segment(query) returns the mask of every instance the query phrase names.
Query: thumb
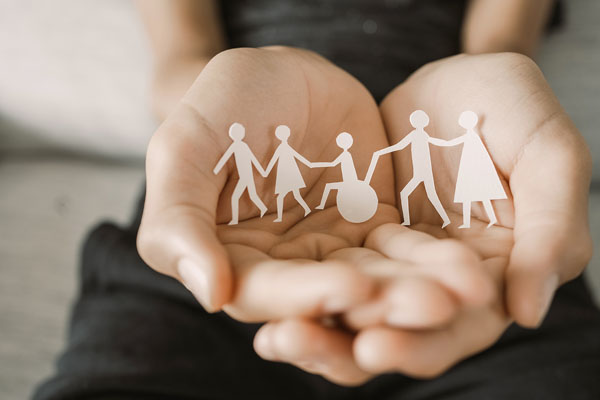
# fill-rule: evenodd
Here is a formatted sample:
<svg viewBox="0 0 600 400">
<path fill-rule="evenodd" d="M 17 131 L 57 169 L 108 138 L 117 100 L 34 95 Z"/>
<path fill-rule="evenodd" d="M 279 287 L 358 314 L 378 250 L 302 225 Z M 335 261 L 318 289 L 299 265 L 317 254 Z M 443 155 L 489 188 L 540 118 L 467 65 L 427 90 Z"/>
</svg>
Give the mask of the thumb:
<svg viewBox="0 0 600 400">
<path fill-rule="evenodd" d="M 232 273 L 227 254 L 216 234 L 216 208 L 225 177 L 216 177 L 210 172 L 216 163 L 214 149 L 200 144 L 198 138 L 207 136 L 211 132 L 202 132 L 207 128 L 199 128 L 197 124 L 187 124 L 188 119 L 181 115 L 176 118 L 169 118 L 153 136 L 148 149 L 146 163 L 147 186 L 145 205 L 137 241 L 138 251 L 143 260 L 154 269 L 181 281 L 194 295 L 208 312 L 218 311 L 232 296 Z"/>
<path fill-rule="evenodd" d="M 162 210 L 159 215 L 149 216 L 145 210 L 137 240 L 137 244 L 140 255 L 147 264 L 157 271 L 175 278 L 185 285 L 208 312 L 218 311 L 231 298 L 232 276 L 227 254 L 216 236 L 214 221 L 208 221 L 202 213 L 187 206 L 180 206 L 170 209 Z"/>
<path fill-rule="evenodd" d="M 585 242 L 576 243 L 571 238 L 557 232 L 557 227 L 549 224 L 541 225 L 537 228 L 530 230 L 527 236 L 516 242 L 510 258 L 510 262 L 507 274 L 507 304 L 510 315 L 522 326 L 532 328 L 539 326 L 550 307 L 555 292 L 561 284 L 578 276 L 587 262 L 587 256 L 578 255 L 576 247 L 583 248 Z"/>
<path fill-rule="evenodd" d="M 593 247 L 589 231 L 588 218 L 588 196 L 591 171 L 591 163 L 588 148 L 567 118 L 556 118 L 545 125 L 550 132 L 539 133 L 523 150 L 510 178 L 510 186 L 514 197 L 515 211 L 514 247 L 511 254 L 507 275 L 507 305 L 510 315 L 523 327 L 536 327 L 541 323 L 551 303 L 555 291 L 561 284 L 578 276 L 590 260 Z"/>
</svg>

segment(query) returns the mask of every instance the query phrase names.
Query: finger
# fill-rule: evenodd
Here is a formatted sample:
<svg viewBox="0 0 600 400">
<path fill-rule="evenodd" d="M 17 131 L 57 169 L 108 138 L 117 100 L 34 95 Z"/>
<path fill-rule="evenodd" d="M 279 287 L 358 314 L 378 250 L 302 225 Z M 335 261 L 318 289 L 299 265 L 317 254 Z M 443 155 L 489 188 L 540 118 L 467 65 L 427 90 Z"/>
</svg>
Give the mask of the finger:
<svg viewBox="0 0 600 400">
<path fill-rule="evenodd" d="M 436 280 L 451 289 L 459 299 L 468 304 L 480 305 L 489 303 L 497 296 L 496 285 L 492 277 L 482 265 L 481 259 L 474 251 L 458 241 L 450 239 L 437 239 L 425 233 L 416 231 L 397 224 L 385 224 L 375 229 L 367 238 L 365 246 L 370 248 L 394 260 L 403 260 L 416 267 L 403 269 L 407 273 L 424 275 Z"/>
<path fill-rule="evenodd" d="M 137 242 L 140 255 L 146 263 L 156 270 L 182 281 L 208 311 L 217 311 L 231 296 L 232 277 L 227 255 L 216 235 L 215 216 L 219 194 L 226 178 L 222 177 L 216 178 L 209 173 L 216 158 L 215 150 L 208 151 L 206 145 L 191 137 L 210 137 L 209 127 L 198 122 L 198 115 L 180 107 L 169 120 L 162 125 L 154 136 L 149 147 L 146 161 L 147 183 L 145 206 Z M 202 165 L 198 160 L 212 165 Z"/>
<path fill-rule="evenodd" d="M 383 324 L 410 329 L 417 329 L 434 328 L 448 323 L 457 316 L 459 309 L 457 299 L 444 287 L 432 279 L 420 277 L 406 277 L 396 279 L 385 284 L 379 296 L 368 302 L 353 308 L 344 314 L 344 322 L 352 329 L 359 330 L 369 326 Z"/>
<path fill-rule="evenodd" d="M 373 277 L 378 284 L 377 294 L 368 301 L 360 304 L 344 314 L 344 320 L 350 328 L 357 329 L 382 323 L 409 328 L 417 328 L 432 327 L 444 324 L 453 318 L 459 310 L 459 300 L 452 289 L 444 285 L 445 280 L 440 278 L 435 272 L 424 272 L 429 267 L 417 266 L 403 260 L 390 260 L 374 250 L 362 248 L 349 248 L 332 253 L 327 260 L 339 260 L 353 264 L 366 275 Z"/>
<path fill-rule="evenodd" d="M 450 229 L 446 228 L 449 232 L 451 237 L 461 242 L 477 253 L 481 258 L 485 260 L 493 257 L 497 257 L 507 255 L 514 245 L 513 234 L 513 229 L 499 226 L 495 226 L 489 229 L 487 227 L 488 223 L 473 219 L 471 229 L 458 229 L 454 227 Z"/>
<path fill-rule="evenodd" d="M 458 241 L 450 239 L 439 239 L 429 234 L 406 227 L 399 224 L 388 223 L 380 226 L 372 231 L 366 240 L 365 247 L 371 248 L 381 253 L 390 258 L 400 260 L 404 260 L 415 263 L 427 263 L 445 261 L 449 260 L 466 264 L 477 264 L 480 260 L 476 253 Z"/>
<path fill-rule="evenodd" d="M 507 320 L 498 314 L 485 309 L 467 314 L 454 322 L 447 328 L 441 330 L 415 331 L 395 329 L 386 327 L 376 327 L 363 330 L 357 337 L 354 344 L 354 354 L 358 365 L 361 369 L 376 374 L 388 372 L 398 372 L 418 378 L 431 378 L 439 375 L 460 361 L 490 346 L 497 340 L 508 325 Z"/>
<path fill-rule="evenodd" d="M 365 301 L 370 297 L 374 286 L 372 280 L 350 265 L 336 261 L 317 262 L 310 260 L 274 260 L 257 250 L 239 245 L 227 245 L 237 277 L 236 293 L 231 302 L 224 306 L 225 311 L 236 319 L 249 322 L 255 322 L 294 316 L 317 316 L 342 312 L 355 305 Z"/>
<path fill-rule="evenodd" d="M 356 364 L 353 358 L 352 347 L 353 338 L 351 334 L 334 328 L 328 328 L 316 322 L 303 319 L 290 319 L 279 322 L 272 322 L 265 325 L 257 332 L 254 342 L 254 348 L 261 357 L 268 360 L 287 362 L 309 372 L 321 375 L 333 382 L 343 385 L 360 385 L 373 376 L 360 369 Z"/>
<path fill-rule="evenodd" d="M 507 300 L 509 311 L 518 323 L 527 327 L 534 327 L 540 324 L 547 311 L 556 288 L 561 284 L 579 275 L 589 261 L 593 249 L 588 224 L 587 206 L 591 166 L 589 152 L 566 115 L 561 113 L 547 121 L 542 128 L 525 147 L 511 174 L 510 185 L 514 197 L 515 211 L 514 247 L 511 253 L 507 276 Z"/>
<path fill-rule="evenodd" d="M 438 282 L 450 291 L 462 304 L 477 306 L 487 304 L 494 300 L 498 293 L 492 277 L 482 265 L 480 260 L 475 264 L 456 262 L 449 257 L 446 261 L 438 260 L 431 263 L 412 263 L 401 260 L 393 260 L 382 258 L 381 254 L 373 250 L 365 249 L 345 249 L 333 253 L 328 259 L 334 260 L 336 259 L 355 264 L 360 271 L 369 276 L 376 277 L 379 281 L 387 279 L 393 279 L 401 277 L 419 277 L 428 278 Z"/>
</svg>

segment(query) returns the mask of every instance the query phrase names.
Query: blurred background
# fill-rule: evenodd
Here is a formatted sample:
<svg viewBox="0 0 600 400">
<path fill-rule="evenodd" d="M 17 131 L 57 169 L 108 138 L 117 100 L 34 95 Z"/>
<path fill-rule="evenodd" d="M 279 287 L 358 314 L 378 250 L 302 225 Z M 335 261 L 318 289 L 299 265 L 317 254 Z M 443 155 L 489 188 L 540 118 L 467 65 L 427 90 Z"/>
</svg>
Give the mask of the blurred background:
<svg viewBox="0 0 600 400">
<path fill-rule="evenodd" d="M 149 110 L 151 57 L 143 28 L 132 3 L 126 0 L 0 0 L 0 399 L 27 398 L 35 382 L 50 373 L 54 357 L 63 344 L 70 304 L 75 295 L 79 249 L 84 233 L 101 219 L 127 221 L 143 181 L 143 161 L 146 145 L 157 124 Z M 562 103 L 586 138 L 594 156 L 594 180 L 590 197 L 590 217 L 596 248 L 600 243 L 600 136 L 597 132 L 600 121 L 600 0 L 570 0 L 566 5 L 566 25 L 546 38 L 537 60 Z M 596 255 L 587 271 L 596 294 L 600 296 L 600 255 Z"/>
</svg>

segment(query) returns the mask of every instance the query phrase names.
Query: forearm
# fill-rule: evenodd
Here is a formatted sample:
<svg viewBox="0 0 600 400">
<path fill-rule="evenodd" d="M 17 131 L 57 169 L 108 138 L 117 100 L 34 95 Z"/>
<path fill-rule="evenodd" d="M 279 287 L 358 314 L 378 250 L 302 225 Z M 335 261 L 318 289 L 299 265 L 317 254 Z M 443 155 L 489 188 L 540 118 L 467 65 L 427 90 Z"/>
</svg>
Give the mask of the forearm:
<svg viewBox="0 0 600 400">
<path fill-rule="evenodd" d="M 516 52 L 533 57 L 550 15 L 555 0 L 471 0 L 466 13 L 462 36 L 462 50 L 466 53 L 472 54 L 502 52 Z"/>
<path fill-rule="evenodd" d="M 193 83 L 210 59 L 197 58 L 199 59 L 179 60 L 174 60 L 168 64 L 164 65 L 157 65 L 154 74 L 152 85 L 152 108 L 154 113 L 161 121 L 165 119 L 178 103 Z"/>
<path fill-rule="evenodd" d="M 162 120 L 166 117 L 190 87 L 204 67 L 213 56 L 225 48 L 225 42 L 220 23 L 217 2 L 210 0 L 197 1 L 193 0 L 138 0 L 137 5 L 141 16 L 146 26 L 154 55 L 153 108 L 157 116 Z"/>
</svg>

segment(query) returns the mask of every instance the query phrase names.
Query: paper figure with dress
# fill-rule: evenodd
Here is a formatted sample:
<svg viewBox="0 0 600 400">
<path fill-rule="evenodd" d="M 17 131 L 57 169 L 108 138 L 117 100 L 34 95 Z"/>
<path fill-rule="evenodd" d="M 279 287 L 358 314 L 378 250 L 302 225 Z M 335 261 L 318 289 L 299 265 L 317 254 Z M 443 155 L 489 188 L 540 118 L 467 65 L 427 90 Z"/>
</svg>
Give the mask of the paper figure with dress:
<svg viewBox="0 0 600 400">
<path fill-rule="evenodd" d="M 478 115 L 472 111 L 465 111 L 460 116 L 458 122 L 461 127 L 466 129 L 466 133 L 459 137 L 448 141 L 430 137 L 431 142 L 439 146 L 454 146 L 463 143 L 454 198 L 454 202 L 459 202 L 463 204 L 463 224 L 458 228 L 470 228 L 471 204 L 477 201 L 481 201 L 488 216 L 489 220 L 488 228 L 498 222 L 491 201 L 508 198 L 502 185 L 494 164 L 485 146 L 475 128 L 478 123 Z"/>
<path fill-rule="evenodd" d="M 265 177 L 269 174 L 277 162 L 275 194 L 277 195 L 277 217 L 273 222 L 281 222 L 283 217 L 283 212 L 284 198 L 291 192 L 295 200 L 301 205 L 304 210 L 304 216 L 307 216 L 311 211 L 301 195 L 299 190 L 307 186 L 306 185 L 297 164 L 298 161 L 311 168 L 315 165 L 311 163 L 289 145 L 288 140 L 290 133 L 289 126 L 281 125 L 275 129 L 275 136 L 281 141 L 265 170 Z"/>
</svg>

